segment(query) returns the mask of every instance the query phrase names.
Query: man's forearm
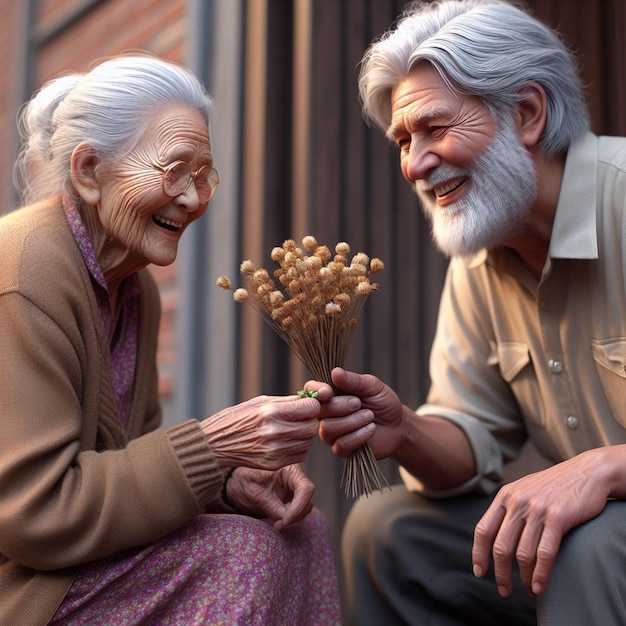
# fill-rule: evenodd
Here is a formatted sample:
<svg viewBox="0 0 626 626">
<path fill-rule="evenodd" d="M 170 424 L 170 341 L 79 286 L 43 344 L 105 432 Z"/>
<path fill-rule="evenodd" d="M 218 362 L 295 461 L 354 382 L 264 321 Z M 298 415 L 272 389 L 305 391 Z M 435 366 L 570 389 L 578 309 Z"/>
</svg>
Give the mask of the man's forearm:
<svg viewBox="0 0 626 626">
<path fill-rule="evenodd" d="M 449 489 L 465 483 L 475 475 L 475 462 L 472 450 L 465 433 L 454 423 L 436 416 L 420 416 L 404 405 L 403 409 L 404 433 L 402 442 L 393 457 L 397 462 L 429 488 L 434 489 Z"/>
</svg>

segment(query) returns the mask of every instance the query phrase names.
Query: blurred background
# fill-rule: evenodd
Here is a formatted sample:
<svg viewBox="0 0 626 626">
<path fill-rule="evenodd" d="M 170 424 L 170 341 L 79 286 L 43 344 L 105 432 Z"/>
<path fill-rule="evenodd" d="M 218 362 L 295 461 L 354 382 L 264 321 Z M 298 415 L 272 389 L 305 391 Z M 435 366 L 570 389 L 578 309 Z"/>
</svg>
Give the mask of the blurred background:
<svg viewBox="0 0 626 626">
<path fill-rule="evenodd" d="M 345 366 L 374 373 L 394 387 L 407 405 L 416 406 L 424 400 L 428 383 L 427 360 L 447 261 L 434 248 L 415 195 L 400 176 L 396 154 L 379 131 L 367 127 L 362 118 L 356 88 L 359 61 L 368 44 L 392 24 L 406 4 L 399 0 L 70 0 L 0 0 L 0 212 L 17 207 L 11 172 L 17 148 L 16 115 L 20 107 L 44 81 L 68 70 L 85 71 L 95 59 L 138 48 L 189 66 L 206 84 L 215 101 L 213 153 L 222 181 L 205 217 L 184 235 L 177 262 L 168 268 L 152 268 L 161 290 L 164 311 L 159 346 L 159 365 L 165 420 L 168 425 L 190 417 L 202 418 L 232 404 L 259 394 L 291 394 L 299 390 L 310 375 L 252 309 L 238 305 L 214 283 L 224 273 L 239 285 L 239 264 L 244 258 L 273 270 L 269 252 L 286 239 L 312 235 L 331 248 L 340 241 L 385 261 L 385 271 L 375 277 L 381 288 L 364 305 Z M 595 133 L 626 135 L 626 2 L 622 0 L 529 0 L 527 4 L 538 17 L 559 30 L 580 59 Z M 342 524 L 352 503 L 338 487 L 343 463 L 317 442 L 304 465 L 317 486 L 315 503 L 331 518 L 337 555 Z M 397 469 L 387 461 L 380 464 L 391 482 L 397 479 Z"/>
</svg>

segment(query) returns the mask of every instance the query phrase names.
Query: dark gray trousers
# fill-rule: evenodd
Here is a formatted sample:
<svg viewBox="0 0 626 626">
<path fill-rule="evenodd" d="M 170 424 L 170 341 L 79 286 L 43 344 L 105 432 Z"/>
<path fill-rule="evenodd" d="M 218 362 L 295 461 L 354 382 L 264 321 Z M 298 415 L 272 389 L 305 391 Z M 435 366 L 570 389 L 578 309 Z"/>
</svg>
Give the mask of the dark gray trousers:
<svg viewBox="0 0 626 626">
<path fill-rule="evenodd" d="M 348 517 L 343 533 L 343 557 L 345 580 L 345 626 L 535 626 L 625 626 L 626 619 L 626 502 L 610 502 L 600 516 L 571 532 L 565 537 L 546 592 L 537 601 L 524 591 L 516 570 L 514 593 L 508 598 L 499 597 L 492 573 L 479 580 L 472 575 L 471 554 L 474 527 L 492 500 L 487 497 L 468 495 L 442 500 L 430 500 L 396 485 L 393 490 L 359 499 Z"/>
</svg>

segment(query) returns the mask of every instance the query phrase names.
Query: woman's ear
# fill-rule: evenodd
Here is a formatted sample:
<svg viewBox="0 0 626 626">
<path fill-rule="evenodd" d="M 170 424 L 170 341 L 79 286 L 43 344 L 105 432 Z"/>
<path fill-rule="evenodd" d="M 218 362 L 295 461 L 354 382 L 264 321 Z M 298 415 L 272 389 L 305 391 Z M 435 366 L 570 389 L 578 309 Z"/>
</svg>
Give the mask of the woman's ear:
<svg viewBox="0 0 626 626">
<path fill-rule="evenodd" d="M 521 97 L 517 105 L 517 112 L 518 130 L 522 141 L 527 148 L 532 148 L 537 145 L 545 128 L 547 113 L 547 100 L 545 92 L 542 86 L 536 83 L 530 83 L 519 92 Z"/>
<path fill-rule="evenodd" d="M 96 176 L 96 167 L 98 163 L 96 152 L 93 146 L 86 142 L 83 142 L 76 147 L 72 153 L 70 163 L 72 184 L 80 196 L 90 205 L 94 206 L 100 201 L 100 186 Z"/>
</svg>

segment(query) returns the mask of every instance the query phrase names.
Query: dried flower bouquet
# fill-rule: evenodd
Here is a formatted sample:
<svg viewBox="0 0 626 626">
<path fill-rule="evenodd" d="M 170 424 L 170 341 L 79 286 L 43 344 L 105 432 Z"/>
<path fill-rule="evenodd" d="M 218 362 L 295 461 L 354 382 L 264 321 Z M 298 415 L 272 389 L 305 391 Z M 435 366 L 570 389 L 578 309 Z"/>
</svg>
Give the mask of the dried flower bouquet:
<svg viewBox="0 0 626 626">
<path fill-rule="evenodd" d="M 246 288 L 234 288 L 229 278 L 222 276 L 216 281 L 219 287 L 232 291 L 235 301 L 250 304 L 285 341 L 294 353 L 309 370 L 314 378 L 332 385 L 330 373 L 334 367 L 343 366 L 351 335 L 357 325 L 357 316 L 365 300 L 379 285 L 370 281 L 370 275 L 385 269 L 383 262 L 376 258 L 370 259 L 365 253 L 357 253 L 349 261 L 350 246 L 344 242 L 336 244 L 334 256 L 326 245 L 319 245 L 314 236 L 305 236 L 302 241 L 303 248 L 298 247 L 294 240 L 286 240 L 281 247 L 275 247 L 271 253 L 271 259 L 279 264 L 272 277 L 266 269 L 256 267 L 249 259 L 242 262 L 240 271 L 246 283 Z M 347 495 L 354 497 L 383 489 L 388 484 L 367 442 L 347 457 L 343 469 L 341 485 Z"/>
</svg>

